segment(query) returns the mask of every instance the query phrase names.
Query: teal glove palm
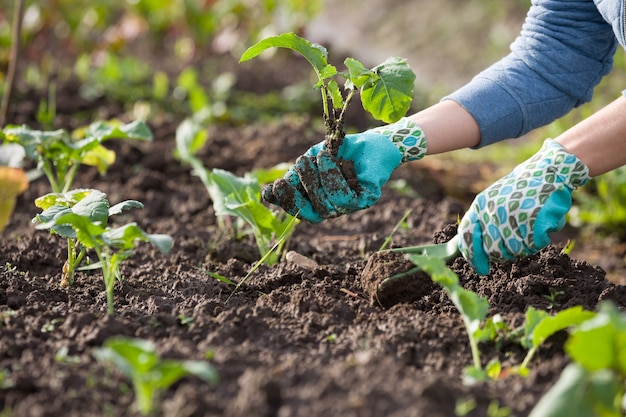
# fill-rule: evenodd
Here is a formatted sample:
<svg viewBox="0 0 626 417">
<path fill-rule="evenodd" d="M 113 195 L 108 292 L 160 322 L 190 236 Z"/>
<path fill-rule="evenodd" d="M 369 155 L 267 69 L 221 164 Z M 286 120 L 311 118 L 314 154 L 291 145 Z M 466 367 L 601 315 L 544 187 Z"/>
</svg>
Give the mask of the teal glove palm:
<svg viewBox="0 0 626 417">
<path fill-rule="evenodd" d="M 382 186 L 387 182 L 393 171 L 403 162 L 420 159 L 426 154 L 426 140 L 419 125 L 404 117 L 399 122 L 354 135 L 346 135 L 336 157 L 326 150 L 323 142 L 314 146 L 298 159 L 282 178 L 262 188 L 262 196 L 265 201 L 281 206 L 286 212 L 313 223 L 370 207 L 380 198 Z M 352 182 L 344 175 L 341 165 L 352 163 L 356 181 Z"/>
<path fill-rule="evenodd" d="M 578 187 L 585 184 L 589 178 L 588 168 L 575 156 L 567 152 L 554 140 L 546 140 L 540 150 L 532 157 L 518 166 L 509 174 L 494 183 L 477 196 L 459 226 L 459 248 L 464 257 L 471 263 L 478 274 L 488 275 L 490 261 L 501 262 L 533 254 L 550 244 L 549 233 L 560 230 L 565 225 L 565 216 L 572 204 L 571 192 Z"/>
</svg>

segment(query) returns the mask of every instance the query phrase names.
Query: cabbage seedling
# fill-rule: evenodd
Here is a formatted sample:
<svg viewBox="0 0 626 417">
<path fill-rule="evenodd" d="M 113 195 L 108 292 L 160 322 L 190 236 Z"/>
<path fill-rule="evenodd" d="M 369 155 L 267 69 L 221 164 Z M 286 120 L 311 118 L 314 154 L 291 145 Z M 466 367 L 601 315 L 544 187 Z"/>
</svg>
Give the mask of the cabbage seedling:
<svg viewBox="0 0 626 417">
<path fill-rule="evenodd" d="M 204 361 L 163 359 L 157 354 L 154 344 L 148 340 L 119 337 L 114 337 L 106 340 L 102 348 L 95 349 L 93 353 L 97 360 L 113 364 L 123 372 L 132 382 L 135 394 L 135 406 L 142 415 L 150 415 L 157 411 L 162 392 L 168 389 L 173 383 L 186 376 L 194 376 L 214 385 L 218 382 L 218 376 L 213 366 Z"/>
<path fill-rule="evenodd" d="M 26 126 L 9 126 L 0 131 L 0 140 L 22 146 L 27 158 L 37 163 L 37 168 L 45 174 L 54 193 L 65 193 L 69 191 L 79 166 L 83 164 L 97 167 L 100 173 L 104 174 L 108 168 L 115 160 L 115 153 L 102 146 L 102 142 L 113 138 L 146 141 L 152 140 L 152 133 L 144 122 L 140 121 L 125 124 L 115 121 L 108 122 L 98 121 L 84 128 L 78 129 L 71 133 L 65 130 L 47 131 L 34 130 Z"/>
<path fill-rule="evenodd" d="M 348 71 L 341 72 L 334 66 L 328 63 L 328 52 L 322 45 L 312 43 L 292 33 L 283 34 L 266 38 L 248 48 L 240 58 L 240 63 L 256 57 L 269 48 L 277 47 L 290 49 L 302 55 L 312 66 L 318 79 L 315 86 L 320 89 L 323 106 L 323 112 L 326 130 L 325 135 L 327 149 L 336 154 L 345 134 L 343 128 L 344 118 L 348 107 L 353 98 L 359 90 L 363 108 L 378 120 L 390 123 L 397 121 L 407 113 L 413 98 L 415 75 L 404 58 L 392 57 L 371 69 L 367 69 L 361 62 L 353 58 L 346 58 L 344 63 Z M 339 87 L 338 78 L 345 79 L 344 88 L 346 92 L 344 96 Z"/>
<path fill-rule="evenodd" d="M 79 243 L 82 247 L 79 257 L 82 257 L 87 249 L 93 250 L 97 254 L 98 262 L 89 268 L 101 267 L 103 275 L 107 297 L 107 308 L 110 315 L 114 315 L 113 291 L 116 278 L 121 280 L 120 266 L 122 262 L 131 256 L 136 246 L 137 241 L 151 242 L 162 252 L 168 252 L 174 243 L 170 235 L 158 234 L 149 234 L 145 232 L 134 222 L 119 227 L 113 228 L 107 226 L 109 216 L 120 213 L 125 210 L 132 208 L 142 208 L 143 204 L 134 200 L 128 200 L 110 207 L 105 194 L 96 190 L 81 190 L 84 194 L 77 203 L 68 205 L 64 204 L 63 197 L 55 194 L 49 194 L 40 200 L 42 207 L 47 207 L 43 212 L 37 215 L 33 221 L 40 223 L 36 228 L 43 229 L 48 229 L 75 242 L 75 248 Z"/>
</svg>

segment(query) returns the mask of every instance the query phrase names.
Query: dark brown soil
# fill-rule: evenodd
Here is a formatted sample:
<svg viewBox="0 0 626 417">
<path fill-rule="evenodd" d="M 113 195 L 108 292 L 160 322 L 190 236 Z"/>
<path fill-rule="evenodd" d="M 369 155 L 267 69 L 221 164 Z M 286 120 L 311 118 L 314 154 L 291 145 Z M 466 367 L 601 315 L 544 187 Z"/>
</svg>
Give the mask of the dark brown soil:
<svg viewBox="0 0 626 417">
<path fill-rule="evenodd" d="M 261 266 L 238 291 L 206 274 L 211 270 L 239 282 L 248 272 L 259 255 L 251 238 L 236 240 L 219 231 L 209 197 L 202 183 L 172 157 L 177 120 L 154 123 L 155 142 L 136 145 L 111 141 L 109 146 L 117 152 L 118 160 L 106 176 L 82 168 L 74 186 L 96 188 L 106 193 L 112 203 L 131 198 L 145 202 L 146 208 L 123 217 L 125 221 L 135 220 L 150 233 L 171 233 L 176 243 L 167 256 L 144 244 L 122 267 L 124 279 L 115 286 L 116 316 L 108 317 L 102 277 L 98 272 L 79 272 L 73 287 L 60 288 L 60 273 L 66 249 L 63 240 L 34 229 L 30 221 L 37 211 L 32 201 L 49 190 L 44 180 L 36 180 L 19 199 L 16 212 L 0 241 L 0 369 L 6 376 L 0 391 L 0 402 L 11 416 L 132 416 L 133 390 L 127 378 L 95 361 L 92 351 L 114 334 L 153 340 L 164 357 L 204 359 L 209 351 L 221 379 L 216 387 L 187 377 L 165 392 L 161 416 L 395 416 L 454 416 L 457 402 L 476 401 L 470 416 L 486 416 L 488 406 L 510 407 L 516 416 L 525 416 L 557 378 L 568 360 L 563 352 L 564 334 L 549 339 L 536 355 L 527 378 L 512 376 L 486 384 L 467 386 L 461 380 L 463 368 L 471 364 L 471 354 L 461 319 L 445 293 L 422 274 L 412 287 L 379 304 L 361 280 L 366 265 L 409 208 L 408 228 L 397 231 L 392 242 L 394 246 L 431 243 L 462 214 L 467 202 L 449 199 L 419 163 L 403 166 L 394 173 L 394 179 L 405 179 L 423 198 L 406 197 L 387 187 L 380 202 L 370 209 L 315 225 L 299 224 L 288 248 L 317 262 L 317 268 L 284 260 L 273 267 Z M 554 311 L 577 305 L 593 310 L 601 300 L 610 300 L 626 308 L 626 287 L 608 282 L 602 269 L 564 254 L 557 244 L 518 262 L 502 265 L 487 277 L 478 277 L 462 258 L 450 264 L 465 287 L 489 299 L 492 314 L 500 313 L 511 326 L 521 325 L 527 306 Z M 209 126 L 210 143 L 201 154 L 206 166 L 226 169 L 239 174 L 293 160 L 322 136 L 309 115 L 240 126 Z M 497 349 L 491 344 L 481 345 L 484 361 L 497 357 L 506 365 L 519 364 L 525 352 L 517 345 L 506 343 Z M 59 89 L 59 100 L 73 100 Z"/>
</svg>

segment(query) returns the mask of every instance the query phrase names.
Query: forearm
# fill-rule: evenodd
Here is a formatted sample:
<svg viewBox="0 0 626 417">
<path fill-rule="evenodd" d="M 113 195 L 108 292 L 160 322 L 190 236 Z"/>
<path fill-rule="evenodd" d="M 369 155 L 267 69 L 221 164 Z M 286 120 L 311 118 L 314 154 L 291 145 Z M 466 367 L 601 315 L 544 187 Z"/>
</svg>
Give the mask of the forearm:
<svg viewBox="0 0 626 417">
<path fill-rule="evenodd" d="M 626 116 L 626 100 L 623 95 L 604 108 L 587 118 L 554 139 L 559 143 L 569 152 L 575 155 L 586 164 L 590 172 L 590 176 L 597 176 L 626 164 Z"/>
<path fill-rule="evenodd" d="M 478 124 L 471 114 L 464 109 L 461 105 L 451 100 L 445 100 L 414 114 L 408 117 L 420 125 L 425 135 L 428 144 L 427 149 L 427 154 L 436 154 L 464 148 L 476 146 L 480 141 L 480 130 Z"/>
</svg>

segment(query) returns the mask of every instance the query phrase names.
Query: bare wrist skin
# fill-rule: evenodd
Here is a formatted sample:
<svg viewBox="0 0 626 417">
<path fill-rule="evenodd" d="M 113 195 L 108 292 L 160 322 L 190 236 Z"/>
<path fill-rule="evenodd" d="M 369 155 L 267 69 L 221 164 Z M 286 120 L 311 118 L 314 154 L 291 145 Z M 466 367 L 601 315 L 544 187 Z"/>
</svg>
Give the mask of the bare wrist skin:
<svg viewBox="0 0 626 417">
<path fill-rule="evenodd" d="M 416 113 L 408 117 L 419 124 L 423 130 L 428 143 L 427 150 L 427 154 L 431 155 L 455 150 L 475 146 L 480 142 L 480 130 L 478 125 L 473 116 L 457 103 L 451 100 L 445 100 Z"/>
<path fill-rule="evenodd" d="M 555 140 L 570 153 L 576 156 L 588 166 L 591 177 L 597 176 L 617 168 L 626 164 L 626 100 L 625 96 L 621 96 L 605 107 L 561 134 Z"/>
</svg>

